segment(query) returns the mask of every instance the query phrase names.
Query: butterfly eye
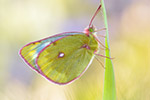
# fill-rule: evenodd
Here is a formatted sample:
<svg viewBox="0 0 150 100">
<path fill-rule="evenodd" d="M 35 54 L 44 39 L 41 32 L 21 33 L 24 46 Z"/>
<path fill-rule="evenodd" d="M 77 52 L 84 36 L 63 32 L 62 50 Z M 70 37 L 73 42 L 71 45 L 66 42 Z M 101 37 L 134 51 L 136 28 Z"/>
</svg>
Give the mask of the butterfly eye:
<svg viewBox="0 0 150 100">
<path fill-rule="evenodd" d="M 58 58 L 61 58 L 65 56 L 65 54 L 61 52 L 60 52 L 58 56 Z"/>
<path fill-rule="evenodd" d="M 94 29 L 93 28 L 89 28 L 89 32 L 94 32 Z"/>
</svg>

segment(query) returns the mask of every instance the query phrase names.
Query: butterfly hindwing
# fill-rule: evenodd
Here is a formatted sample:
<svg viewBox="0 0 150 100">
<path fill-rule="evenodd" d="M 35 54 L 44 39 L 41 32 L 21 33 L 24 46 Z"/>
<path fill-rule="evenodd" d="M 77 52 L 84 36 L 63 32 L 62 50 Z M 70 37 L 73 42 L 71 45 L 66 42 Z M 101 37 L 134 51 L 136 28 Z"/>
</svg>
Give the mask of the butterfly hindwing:
<svg viewBox="0 0 150 100">
<path fill-rule="evenodd" d="M 64 37 L 50 44 L 43 49 L 39 54 L 36 60 L 37 65 L 39 70 L 41 74 L 49 80 L 50 80 L 58 84 L 66 84 L 74 80 L 80 76 L 86 70 L 88 66 L 90 61 L 92 61 L 93 56 L 94 58 L 94 53 L 97 49 L 98 48 L 98 44 L 94 37 L 92 35 L 88 36 L 86 34 L 82 33 L 83 34 L 79 33 L 81 34 L 72 35 Z"/>
<path fill-rule="evenodd" d="M 72 33 L 70 32 L 68 33 L 64 33 L 60 34 L 47 38 L 37 41 L 30 43 L 26 45 L 20 50 L 20 54 L 21 56 L 28 65 L 36 71 L 40 73 L 40 72 L 35 62 L 38 55 L 41 50 L 50 44 L 54 41 L 55 41 L 63 37 L 69 36 L 70 35 L 79 34 L 81 33 L 72 32 Z"/>
</svg>

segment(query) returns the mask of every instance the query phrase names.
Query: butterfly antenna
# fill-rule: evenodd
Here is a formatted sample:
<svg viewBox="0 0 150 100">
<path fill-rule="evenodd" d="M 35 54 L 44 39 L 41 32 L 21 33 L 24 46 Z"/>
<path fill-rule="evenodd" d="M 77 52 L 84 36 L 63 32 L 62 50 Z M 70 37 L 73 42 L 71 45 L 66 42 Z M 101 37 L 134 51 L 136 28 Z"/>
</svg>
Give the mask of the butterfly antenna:
<svg viewBox="0 0 150 100">
<path fill-rule="evenodd" d="M 100 11 L 101 5 L 99 5 L 99 6 L 91 20 L 89 24 L 89 26 L 90 28 L 95 17 L 98 13 Z"/>
</svg>

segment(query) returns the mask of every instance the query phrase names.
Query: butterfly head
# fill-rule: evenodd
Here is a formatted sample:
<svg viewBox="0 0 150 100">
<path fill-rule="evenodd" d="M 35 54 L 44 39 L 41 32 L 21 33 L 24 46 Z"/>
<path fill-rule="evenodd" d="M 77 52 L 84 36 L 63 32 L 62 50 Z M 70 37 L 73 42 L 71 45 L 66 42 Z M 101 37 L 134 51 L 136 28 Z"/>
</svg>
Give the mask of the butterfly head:
<svg viewBox="0 0 150 100">
<path fill-rule="evenodd" d="M 92 34 L 96 32 L 95 29 L 96 31 L 95 25 L 94 27 L 93 25 L 89 27 L 84 29 L 84 33 L 87 35 Z"/>
</svg>

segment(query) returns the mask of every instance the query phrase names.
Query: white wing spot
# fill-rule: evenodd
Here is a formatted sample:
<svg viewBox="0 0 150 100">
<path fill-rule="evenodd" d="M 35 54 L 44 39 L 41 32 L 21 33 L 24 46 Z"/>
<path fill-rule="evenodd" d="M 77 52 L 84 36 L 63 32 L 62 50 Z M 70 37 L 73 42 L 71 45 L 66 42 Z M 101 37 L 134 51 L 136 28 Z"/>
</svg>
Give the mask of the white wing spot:
<svg viewBox="0 0 150 100">
<path fill-rule="evenodd" d="M 65 54 L 61 52 L 60 52 L 58 56 L 58 58 L 61 58 L 65 56 Z"/>
</svg>

